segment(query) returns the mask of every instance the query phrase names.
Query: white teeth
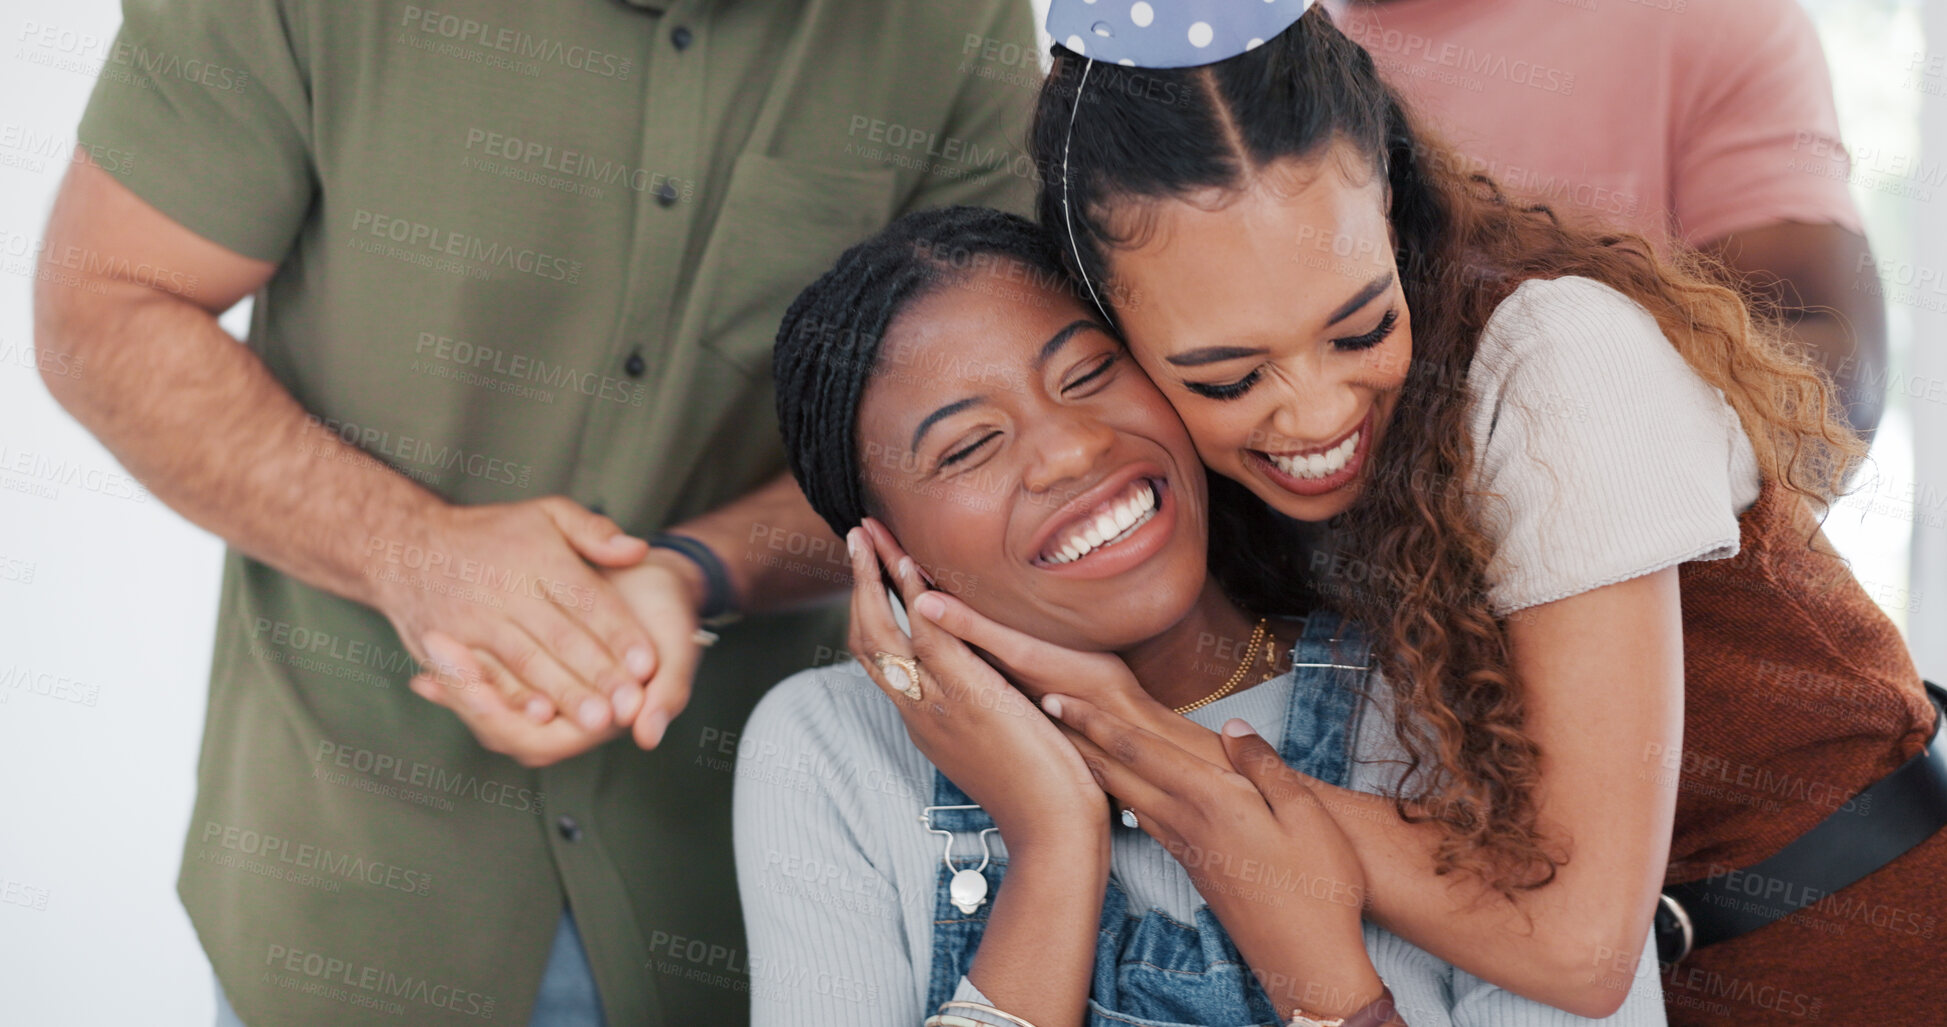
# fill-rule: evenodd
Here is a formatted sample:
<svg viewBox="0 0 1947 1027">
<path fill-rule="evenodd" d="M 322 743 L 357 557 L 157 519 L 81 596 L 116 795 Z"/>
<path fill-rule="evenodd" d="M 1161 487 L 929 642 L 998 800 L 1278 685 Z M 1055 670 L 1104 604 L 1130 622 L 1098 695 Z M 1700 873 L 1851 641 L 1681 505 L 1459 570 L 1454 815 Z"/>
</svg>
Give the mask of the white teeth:
<svg viewBox="0 0 1947 1027">
<path fill-rule="evenodd" d="M 1303 457 L 1277 454 L 1265 454 L 1285 474 L 1300 478 L 1320 478 L 1339 472 L 1358 448 L 1360 433 L 1356 432 L 1333 449 Z"/>
<path fill-rule="evenodd" d="M 1149 481 L 1141 480 L 1136 483 L 1136 492 L 1126 499 L 1114 502 L 1093 520 L 1078 528 L 1072 528 L 1049 550 L 1053 555 L 1045 557 L 1045 562 L 1052 565 L 1069 563 L 1103 546 L 1119 541 L 1153 516 L 1157 505 L 1157 498 L 1154 487 Z"/>
</svg>

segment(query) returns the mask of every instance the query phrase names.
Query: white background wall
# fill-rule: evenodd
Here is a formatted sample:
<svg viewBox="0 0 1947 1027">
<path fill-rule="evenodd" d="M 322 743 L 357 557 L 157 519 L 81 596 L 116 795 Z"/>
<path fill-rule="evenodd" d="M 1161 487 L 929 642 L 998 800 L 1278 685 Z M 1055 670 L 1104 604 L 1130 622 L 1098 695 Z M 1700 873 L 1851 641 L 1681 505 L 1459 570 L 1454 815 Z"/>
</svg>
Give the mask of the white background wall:
<svg viewBox="0 0 1947 1027">
<path fill-rule="evenodd" d="M 112 0 L 8 0 L 0 12 L 0 777 L 7 797 L 0 818 L 0 1023 L 26 1025 L 210 1024 L 213 1002 L 210 971 L 173 890 L 181 842 L 188 821 L 213 634 L 220 544 L 142 493 L 134 499 L 118 464 L 51 400 L 34 369 L 30 312 L 32 257 L 74 139 L 74 130 L 120 13 Z M 95 487 L 47 484 L 47 464 L 85 467 Z M 36 694 L 54 674 L 83 703 Z M 42 25 L 57 33 L 49 46 L 37 42 Z"/>
<path fill-rule="evenodd" d="M 220 545 L 130 485 L 113 459 L 48 397 L 34 369 L 29 302 L 32 257 L 89 88 L 120 15 L 112 0 L 9 0 L 0 19 L 0 783 L 0 1024 L 197 1026 L 211 1022 L 209 970 L 172 889 L 193 786 L 215 612 Z M 1947 380 L 1947 286 L 1904 285 L 1947 278 L 1947 70 L 1931 64 L 1947 53 L 1947 3 L 1920 12 L 1920 0 L 1808 0 L 1828 44 L 1849 144 L 1918 168 L 1854 176 L 1892 297 L 1898 380 L 1920 399 L 1896 393 L 1877 454 L 1880 478 L 1866 504 L 1840 510 L 1831 531 L 1907 630 L 1925 671 L 1947 678 L 1947 427 L 1947 406 L 1926 399 L 1927 384 Z M 66 466 L 84 469 L 78 484 L 49 484 Z"/>
</svg>

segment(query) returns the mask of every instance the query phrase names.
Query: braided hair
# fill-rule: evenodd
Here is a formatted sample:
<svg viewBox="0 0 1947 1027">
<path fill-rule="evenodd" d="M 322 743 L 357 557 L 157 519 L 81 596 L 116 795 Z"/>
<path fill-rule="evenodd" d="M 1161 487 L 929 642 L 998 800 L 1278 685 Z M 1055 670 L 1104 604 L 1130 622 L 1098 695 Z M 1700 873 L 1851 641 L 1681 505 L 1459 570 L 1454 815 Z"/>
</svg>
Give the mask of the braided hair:
<svg viewBox="0 0 1947 1027">
<path fill-rule="evenodd" d="M 986 208 L 956 206 L 908 214 L 842 254 L 836 264 L 799 295 L 782 321 L 775 345 L 774 364 L 778 417 L 791 471 L 813 507 L 841 537 L 873 510 L 857 440 L 858 410 L 867 382 L 878 364 L 882 337 L 900 312 L 942 287 L 963 283 L 977 273 L 1000 272 L 1001 261 L 1015 261 L 1043 285 L 1064 291 L 1086 305 L 1085 293 L 1064 269 L 1060 241 L 1026 218 Z M 1264 505 L 1240 485 L 1211 476 L 1209 569 L 1222 588 L 1240 605 L 1257 612 L 1299 614 L 1311 608 L 1310 596 L 1292 594 L 1292 582 L 1303 579 L 1298 547 L 1283 534 L 1300 527 L 1278 515 L 1260 513 Z"/>
<path fill-rule="evenodd" d="M 857 416 L 865 385 L 876 367 L 886 329 L 904 309 L 939 290 L 1015 261 L 1043 284 L 1071 290 L 1056 242 L 1031 220 L 994 209 L 954 206 L 909 213 L 843 253 L 834 266 L 799 294 L 783 318 L 776 340 L 773 360 L 778 417 L 791 470 L 815 510 L 841 537 L 871 512 L 857 441 Z"/>
</svg>

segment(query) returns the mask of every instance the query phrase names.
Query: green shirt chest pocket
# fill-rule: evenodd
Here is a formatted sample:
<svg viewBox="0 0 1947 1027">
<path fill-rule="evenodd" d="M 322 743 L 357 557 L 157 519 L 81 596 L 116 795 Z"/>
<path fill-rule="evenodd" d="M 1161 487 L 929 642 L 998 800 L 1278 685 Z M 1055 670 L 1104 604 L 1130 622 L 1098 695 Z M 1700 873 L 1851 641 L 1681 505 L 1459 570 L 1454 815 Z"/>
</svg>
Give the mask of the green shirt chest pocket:
<svg viewBox="0 0 1947 1027">
<path fill-rule="evenodd" d="M 694 295 L 700 315 L 700 344 L 751 375 L 769 378 L 774 337 L 783 315 L 799 292 L 830 267 L 842 251 L 882 227 L 891 218 L 896 186 L 894 169 L 853 170 L 747 153 L 738 158 L 713 231 L 700 260 Z"/>
</svg>

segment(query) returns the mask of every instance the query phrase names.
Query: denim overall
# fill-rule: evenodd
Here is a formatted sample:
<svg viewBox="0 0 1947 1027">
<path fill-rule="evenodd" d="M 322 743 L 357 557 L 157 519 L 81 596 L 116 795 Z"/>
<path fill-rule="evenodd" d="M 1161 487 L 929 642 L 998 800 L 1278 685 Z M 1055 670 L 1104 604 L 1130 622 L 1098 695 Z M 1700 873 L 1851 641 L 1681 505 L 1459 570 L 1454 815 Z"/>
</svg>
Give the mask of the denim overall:
<svg viewBox="0 0 1947 1027">
<path fill-rule="evenodd" d="M 1089 1027 L 1276 1027 L 1278 1021 L 1272 1005 L 1208 906 L 1199 906 L 1190 925 L 1153 908 L 1140 916 L 1128 912 L 1126 896 L 1112 874 L 1107 884 L 1090 992 Z M 1288 765 L 1328 783 L 1343 786 L 1349 777 L 1351 743 L 1361 702 L 1367 655 L 1366 643 L 1354 626 L 1326 611 L 1312 613 L 1293 652 L 1295 677 L 1279 752 Z M 996 894 L 1003 883 L 1007 860 L 994 857 L 982 870 L 988 886 L 986 900 L 969 915 L 954 906 L 948 885 L 953 875 L 943 860 L 938 876 L 927 1012 L 950 998 L 972 963 Z M 962 872 L 980 866 L 984 838 L 969 846 L 967 838 L 996 826 L 957 786 L 936 770 L 933 806 L 972 808 L 930 810 L 932 828 L 953 833 L 954 867 Z"/>
</svg>

